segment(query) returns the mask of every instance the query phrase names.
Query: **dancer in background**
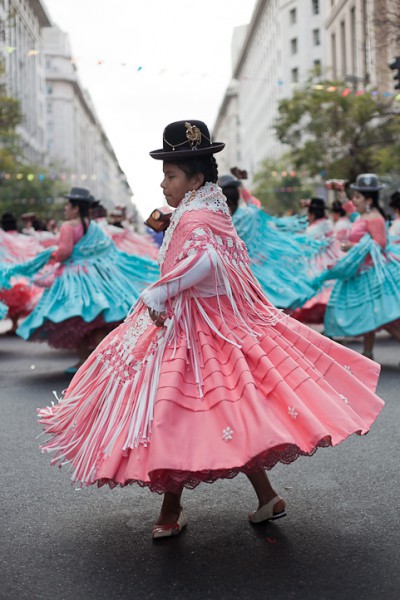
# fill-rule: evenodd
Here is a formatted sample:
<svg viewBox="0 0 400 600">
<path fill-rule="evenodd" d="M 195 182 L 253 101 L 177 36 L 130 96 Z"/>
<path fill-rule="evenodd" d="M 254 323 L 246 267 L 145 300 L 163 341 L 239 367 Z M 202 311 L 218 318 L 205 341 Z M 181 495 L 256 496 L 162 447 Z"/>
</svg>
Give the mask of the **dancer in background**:
<svg viewBox="0 0 400 600">
<path fill-rule="evenodd" d="M 394 218 L 389 228 L 389 235 L 392 241 L 396 243 L 400 243 L 400 190 L 398 190 L 392 194 L 389 205 L 392 209 L 394 213 Z"/>
<path fill-rule="evenodd" d="M 41 446 L 44 452 L 55 451 L 54 462 L 71 463 L 73 480 L 88 485 L 124 486 L 135 483 L 165 495 L 160 514 L 151 534 L 156 539 L 178 534 L 188 521 L 180 499 L 183 489 L 246 473 L 258 497 L 258 507 L 248 515 L 253 524 L 286 516 L 286 501 L 276 493 L 265 472 L 279 462 L 290 463 L 300 456 L 312 455 L 318 447 L 334 446 L 354 433 L 366 434 L 384 404 L 374 393 L 379 375 L 379 366 L 351 350 L 333 342 L 274 308 L 251 273 L 246 247 L 234 229 L 226 201 L 217 183 L 218 175 L 214 154 L 222 150 L 225 144 L 211 141 L 208 127 L 201 121 L 181 121 L 169 124 L 163 132 L 163 148 L 150 153 L 153 158 L 164 161 L 161 187 L 169 205 L 175 208 L 160 251 L 161 278 L 145 290 L 128 319 L 101 343 L 73 379 L 59 403 L 39 411 L 40 421 L 51 438 Z"/>
<path fill-rule="evenodd" d="M 334 286 L 327 308 L 324 321 L 326 334 L 333 337 L 364 336 L 363 355 L 373 359 L 373 352 L 376 330 L 383 327 L 396 339 L 400 342 L 400 328 L 398 320 L 400 316 L 400 262 L 387 249 L 386 223 L 384 213 L 379 203 L 379 192 L 382 187 L 375 174 L 361 174 L 350 188 L 354 191 L 352 200 L 359 217 L 353 222 L 348 241 L 342 241 L 342 250 L 349 253 L 334 266 L 320 275 L 316 280 L 316 286 L 327 280 L 339 279 Z"/>
<path fill-rule="evenodd" d="M 245 242 L 250 259 L 252 272 L 260 283 L 266 295 L 275 306 L 287 310 L 293 310 L 304 303 L 314 293 L 307 274 L 307 264 L 305 257 L 309 253 L 315 254 L 316 250 L 311 248 L 311 244 L 306 247 L 299 241 L 305 237 L 296 234 L 304 225 L 303 220 L 293 217 L 272 217 L 252 203 L 246 205 L 242 200 L 241 196 L 242 186 L 240 181 L 231 175 L 223 175 L 219 178 L 218 183 L 224 194 L 238 235 Z"/>
<path fill-rule="evenodd" d="M 332 267 L 342 255 L 340 245 L 334 234 L 334 228 L 332 222 L 327 216 L 325 202 L 322 198 L 315 197 L 310 200 L 302 201 L 302 206 L 306 206 L 309 221 L 309 225 L 306 230 L 306 234 L 310 240 L 322 242 L 318 251 L 312 255 L 308 261 L 308 283 L 326 269 Z M 318 293 L 314 295 L 300 308 L 295 311 L 292 316 L 302 322 L 309 324 L 323 324 L 325 313 L 332 289 L 332 284 L 325 283 Z"/>
<path fill-rule="evenodd" d="M 89 221 L 89 211 L 94 200 L 88 189 L 83 188 L 72 188 L 70 193 L 65 196 L 68 200 L 65 209 L 65 221 L 60 229 L 58 246 L 52 257 L 52 274 L 47 268 L 43 274 L 43 285 L 47 286 L 39 303 L 34 310 L 18 329 L 16 333 L 26 340 L 40 342 L 45 341 L 54 348 L 71 349 L 78 351 L 79 359 L 77 364 L 67 370 L 68 373 L 74 373 L 104 336 L 125 318 L 131 306 L 137 299 L 144 287 L 157 278 L 158 268 L 155 262 L 139 256 L 131 256 L 118 251 L 113 242 L 95 223 Z M 40 273 L 35 280 L 40 284 Z"/>
<path fill-rule="evenodd" d="M 347 240 L 351 229 L 351 223 L 343 206 L 340 200 L 336 199 L 332 204 L 330 209 L 332 217 L 334 234 L 336 238 L 339 242 Z"/>
<path fill-rule="evenodd" d="M 128 254 L 147 257 L 153 260 L 157 260 L 159 248 L 151 235 L 146 233 L 142 234 L 134 231 L 129 227 L 126 220 L 121 218 L 119 225 L 115 225 L 113 219 L 110 224 L 107 219 L 107 209 L 97 200 L 94 206 L 91 210 L 91 217 L 114 242 L 118 249 Z M 111 215 L 118 213 L 121 217 L 125 216 L 121 209 L 111 211 Z"/>
<path fill-rule="evenodd" d="M 0 300 L 7 308 L 7 316 L 11 322 L 11 328 L 4 333 L 7 335 L 15 335 L 18 325 L 19 320 L 28 316 L 38 302 L 42 293 L 41 289 L 31 283 L 25 278 L 18 276 L 12 278 L 10 284 L 6 287 L 0 287 Z M 18 232 L 17 223 L 17 219 L 13 213 L 4 213 L 1 218 L 0 245 L 0 258 L 5 265 L 15 265 L 35 256 L 43 249 L 38 242 L 28 236 Z"/>
</svg>

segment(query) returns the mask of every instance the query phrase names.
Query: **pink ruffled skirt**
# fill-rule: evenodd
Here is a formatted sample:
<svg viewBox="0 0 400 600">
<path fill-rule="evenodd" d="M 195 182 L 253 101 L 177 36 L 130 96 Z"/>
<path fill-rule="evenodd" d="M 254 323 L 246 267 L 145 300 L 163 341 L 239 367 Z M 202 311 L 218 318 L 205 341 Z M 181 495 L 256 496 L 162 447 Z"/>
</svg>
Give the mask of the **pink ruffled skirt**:
<svg viewBox="0 0 400 600">
<path fill-rule="evenodd" d="M 83 483 L 115 486 L 136 483 L 157 492 L 177 491 L 183 486 L 194 488 L 201 482 L 210 482 L 259 468 L 270 469 L 279 462 L 288 464 L 303 455 L 312 455 L 318 447 L 335 446 L 350 435 L 367 433 L 383 406 L 382 400 L 374 394 L 381 366 L 355 352 L 326 338 L 299 322 L 285 315 L 274 325 L 253 325 L 253 335 L 238 326 L 227 299 L 222 297 L 222 319 L 216 298 L 202 300 L 201 309 L 191 300 L 191 334 L 182 329 L 175 340 L 163 349 L 159 370 L 148 368 L 158 356 L 165 331 L 148 322 L 147 309 L 140 308 L 104 340 L 78 372 L 60 402 L 39 412 L 39 418 L 50 438 L 42 447 L 43 452 L 55 452 L 54 462 L 71 463 L 72 479 Z M 145 441 L 134 443 L 132 433 L 143 403 L 143 410 L 152 410 L 151 429 Z M 143 399 L 155 382 L 155 405 L 151 409 Z M 208 325 L 209 318 L 220 334 Z"/>
</svg>

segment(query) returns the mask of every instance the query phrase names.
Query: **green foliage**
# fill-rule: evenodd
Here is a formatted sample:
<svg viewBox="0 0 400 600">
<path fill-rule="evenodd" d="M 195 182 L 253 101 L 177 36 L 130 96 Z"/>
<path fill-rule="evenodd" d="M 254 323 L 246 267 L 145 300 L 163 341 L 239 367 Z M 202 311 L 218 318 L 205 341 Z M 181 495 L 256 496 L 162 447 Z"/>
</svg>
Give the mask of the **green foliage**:
<svg viewBox="0 0 400 600">
<path fill-rule="evenodd" d="M 4 212 L 12 212 L 18 216 L 25 212 L 35 212 L 39 218 L 47 218 L 51 217 L 62 218 L 63 212 L 63 203 L 58 203 L 57 200 L 65 189 L 65 185 L 62 182 L 51 179 L 48 174 L 37 166 L 27 165 L 29 166 L 14 165 L 14 170 L 10 171 L 2 172 L 0 180 L 0 214 Z"/>
<path fill-rule="evenodd" d="M 0 82 L 0 215 L 4 212 L 14 212 L 18 217 L 22 212 L 35 211 L 39 217 L 62 216 L 62 208 L 54 200 L 60 193 L 61 182 L 57 182 L 51 179 L 45 170 L 36 165 L 30 165 L 21 161 L 19 138 L 16 129 L 23 119 L 19 101 L 6 95 L 5 84 Z M 0 79 L 4 74 L 4 67 L 0 64 Z"/>
<path fill-rule="evenodd" d="M 398 156 L 400 149 L 400 135 L 399 114 L 396 110 L 396 100 L 392 97 L 388 98 L 368 93 L 357 95 L 353 93 L 342 96 L 343 84 L 327 81 L 323 81 L 317 90 L 310 81 L 305 89 L 296 90 L 291 98 L 282 100 L 279 105 L 279 116 L 275 124 L 276 135 L 280 141 L 290 147 L 290 162 L 298 169 L 306 169 L 311 176 L 321 174 L 327 178 L 340 178 L 354 180 L 360 172 L 376 172 L 381 173 L 395 165 L 395 159 L 391 160 L 390 155 Z M 337 91 L 328 91 L 328 87 Z"/>
<path fill-rule="evenodd" d="M 254 177 L 252 189 L 254 196 L 258 198 L 266 211 L 272 214 L 282 215 L 293 211 L 298 213 L 299 207 L 299 199 L 311 196 L 309 188 L 303 184 L 304 175 L 287 168 L 288 161 L 283 158 L 278 161 L 266 160 L 263 162 L 261 167 Z"/>
</svg>

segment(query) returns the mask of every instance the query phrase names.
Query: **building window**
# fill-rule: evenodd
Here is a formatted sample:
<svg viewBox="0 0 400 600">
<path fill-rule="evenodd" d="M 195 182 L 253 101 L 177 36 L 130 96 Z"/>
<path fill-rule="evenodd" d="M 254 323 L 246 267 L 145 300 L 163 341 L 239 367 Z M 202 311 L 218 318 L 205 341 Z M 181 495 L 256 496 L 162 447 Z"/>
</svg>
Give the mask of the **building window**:
<svg viewBox="0 0 400 600">
<path fill-rule="evenodd" d="M 46 86 L 46 93 L 50 95 L 53 93 L 53 89 L 51 84 L 48 83 Z"/>
<path fill-rule="evenodd" d="M 320 29 L 314 29 L 313 32 L 313 43 L 315 46 L 319 46 L 321 42 L 320 39 Z"/>
<path fill-rule="evenodd" d="M 341 38 L 340 42 L 341 46 L 341 72 L 343 77 L 346 76 L 347 72 L 347 62 L 346 39 L 346 30 L 345 21 L 341 21 L 340 26 L 340 30 Z"/>
<path fill-rule="evenodd" d="M 291 54 L 296 54 L 298 50 L 298 47 L 297 38 L 293 38 L 292 40 L 291 38 L 290 44 L 291 50 Z"/>
<path fill-rule="evenodd" d="M 355 6 L 351 10 L 351 33 L 352 55 L 352 67 L 353 75 L 357 77 L 357 36 L 356 21 Z"/>
<path fill-rule="evenodd" d="M 297 21 L 297 13 L 296 8 L 294 8 L 290 10 L 289 15 L 290 24 L 295 24 Z"/>
<path fill-rule="evenodd" d="M 298 83 L 299 79 L 299 75 L 298 68 L 293 68 L 291 71 L 291 79 L 292 83 Z"/>
<path fill-rule="evenodd" d="M 336 45 L 336 35 L 332 32 L 331 39 L 331 45 L 332 63 L 333 79 L 337 81 L 337 66 Z"/>
<path fill-rule="evenodd" d="M 317 59 L 313 61 L 314 68 L 317 74 L 320 75 L 321 73 L 321 61 L 318 59 Z"/>
<path fill-rule="evenodd" d="M 312 13 L 315 15 L 319 14 L 320 12 L 319 0 L 312 0 Z"/>
</svg>

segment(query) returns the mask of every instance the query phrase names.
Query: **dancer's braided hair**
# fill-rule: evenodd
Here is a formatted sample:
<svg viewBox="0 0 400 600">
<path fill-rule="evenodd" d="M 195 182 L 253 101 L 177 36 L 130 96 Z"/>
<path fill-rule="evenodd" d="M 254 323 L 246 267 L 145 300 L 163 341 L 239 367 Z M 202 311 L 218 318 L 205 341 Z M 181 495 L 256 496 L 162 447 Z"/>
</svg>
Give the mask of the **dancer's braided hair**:
<svg viewBox="0 0 400 600">
<path fill-rule="evenodd" d="M 164 161 L 174 164 L 183 171 L 190 177 L 198 173 L 204 174 L 204 183 L 210 182 L 211 183 L 217 183 L 218 179 L 218 166 L 214 156 L 212 154 L 200 157 L 185 159 L 178 161 Z"/>
</svg>

